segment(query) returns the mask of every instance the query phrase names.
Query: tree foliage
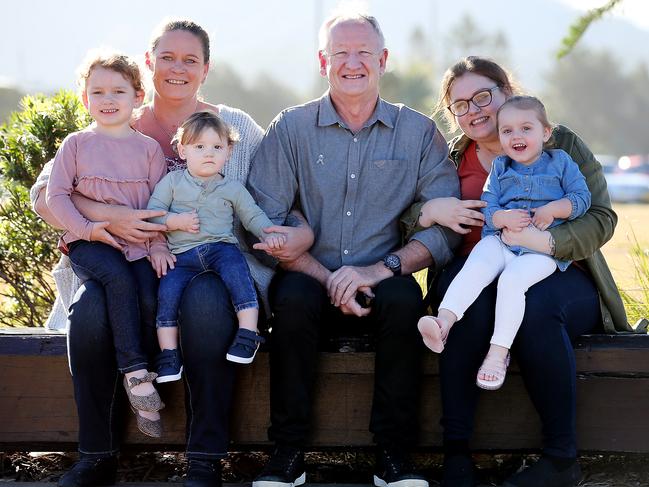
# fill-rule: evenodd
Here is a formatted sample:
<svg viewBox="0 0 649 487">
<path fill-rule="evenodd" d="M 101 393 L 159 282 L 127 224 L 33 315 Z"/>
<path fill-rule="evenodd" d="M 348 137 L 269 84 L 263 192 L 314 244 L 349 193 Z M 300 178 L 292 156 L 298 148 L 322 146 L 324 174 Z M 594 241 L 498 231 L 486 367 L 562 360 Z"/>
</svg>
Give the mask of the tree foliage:
<svg viewBox="0 0 649 487">
<path fill-rule="evenodd" d="M 646 66 L 640 65 L 630 72 L 625 72 L 612 54 L 607 51 L 592 51 L 581 48 L 574 51 L 569 60 L 565 58 L 557 62 L 546 78 L 546 88 L 542 96 L 552 121 L 565 124 L 576 130 L 583 137 L 594 152 L 618 155 L 641 153 L 649 153 L 649 139 L 646 135 L 646 126 L 641 122 L 649 109 L 649 93 L 646 89 L 649 84 L 649 73 Z"/>
<path fill-rule="evenodd" d="M 56 246 L 57 232 L 43 222 L 30 208 L 29 191 L 43 165 L 53 157 L 60 144 L 67 134 L 80 129 L 89 123 L 88 115 L 74 93 L 63 91 L 50 98 L 43 95 L 27 96 L 20 102 L 21 110 L 12 114 L 7 123 L 0 127 L 0 324 L 11 326 L 39 326 L 44 323 L 55 297 L 55 292 L 50 273 L 59 256 Z"/>
<path fill-rule="evenodd" d="M 603 6 L 596 8 L 590 10 L 576 20 L 569 28 L 568 34 L 562 39 L 561 46 L 557 54 L 557 58 L 561 59 L 572 51 L 581 38 L 592 23 L 602 18 L 605 14 L 613 9 L 613 8 L 623 0 L 608 0 Z"/>
</svg>

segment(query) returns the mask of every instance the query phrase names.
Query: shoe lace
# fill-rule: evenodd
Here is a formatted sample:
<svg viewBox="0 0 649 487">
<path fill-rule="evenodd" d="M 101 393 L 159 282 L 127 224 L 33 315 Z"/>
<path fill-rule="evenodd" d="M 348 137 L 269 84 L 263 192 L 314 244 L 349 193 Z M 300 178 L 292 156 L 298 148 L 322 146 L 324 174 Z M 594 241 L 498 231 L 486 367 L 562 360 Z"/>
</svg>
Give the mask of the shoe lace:
<svg viewBox="0 0 649 487">
<path fill-rule="evenodd" d="M 201 460 L 191 459 L 189 462 L 189 469 L 191 474 L 201 473 L 210 474 L 214 474 L 219 472 L 220 461 L 205 460 Z"/>
<path fill-rule="evenodd" d="M 295 464 L 302 453 L 300 450 L 288 447 L 277 447 L 274 451 L 264 470 L 264 474 L 274 474 L 276 473 L 287 474 L 291 472 L 294 464 Z"/>
<path fill-rule="evenodd" d="M 390 448 L 383 448 L 382 453 L 385 471 L 393 475 L 399 475 L 408 472 L 412 472 L 413 468 L 405 455 L 397 450 Z"/>
</svg>

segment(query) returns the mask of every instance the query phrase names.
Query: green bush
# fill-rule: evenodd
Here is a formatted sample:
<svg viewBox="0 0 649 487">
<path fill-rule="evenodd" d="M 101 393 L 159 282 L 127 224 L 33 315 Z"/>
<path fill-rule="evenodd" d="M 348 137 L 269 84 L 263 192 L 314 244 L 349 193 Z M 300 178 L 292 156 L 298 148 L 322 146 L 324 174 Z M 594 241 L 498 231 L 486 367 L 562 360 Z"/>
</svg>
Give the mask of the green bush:
<svg viewBox="0 0 649 487">
<path fill-rule="evenodd" d="M 58 233 L 47 225 L 30 209 L 29 190 L 45 163 L 53 158 L 58 147 L 67 134 L 87 126 L 91 121 L 75 93 L 68 91 L 62 91 L 51 97 L 41 95 L 27 96 L 22 99 L 19 111 L 12 114 L 8 122 L 0 127 L 0 325 L 17 326 L 43 326 L 55 297 L 55 291 L 50 272 L 60 254 L 56 248 Z"/>
</svg>

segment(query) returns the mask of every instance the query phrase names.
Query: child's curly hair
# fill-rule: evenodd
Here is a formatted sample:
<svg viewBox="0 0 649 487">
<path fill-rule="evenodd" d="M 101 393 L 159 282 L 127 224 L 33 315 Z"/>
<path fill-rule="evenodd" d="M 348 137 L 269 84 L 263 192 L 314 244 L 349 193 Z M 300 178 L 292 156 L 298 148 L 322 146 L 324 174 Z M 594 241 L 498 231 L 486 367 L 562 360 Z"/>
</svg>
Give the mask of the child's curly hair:
<svg viewBox="0 0 649 487">
<path fill-rule="evenodd" d="M 136 92 L 144 91 L 143 83 L 141 73 L 138 64 L 126 55 L 114 51 L 102 50 L 93 50 L 89 52 L 84 61 L 78 69 L 78 83 L 81 89 L 84 90 L 88 79 L 95 68 L 100 67 L 120 73 L 123 77 L 131 83 Z"/>
</svg>

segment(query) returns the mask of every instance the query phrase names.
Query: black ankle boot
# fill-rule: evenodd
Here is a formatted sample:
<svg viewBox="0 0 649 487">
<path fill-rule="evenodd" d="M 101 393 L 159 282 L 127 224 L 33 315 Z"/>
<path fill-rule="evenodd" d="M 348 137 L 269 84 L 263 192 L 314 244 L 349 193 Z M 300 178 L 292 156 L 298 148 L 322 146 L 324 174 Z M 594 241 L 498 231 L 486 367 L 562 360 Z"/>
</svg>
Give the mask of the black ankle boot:
<svg viewBox="0 0 649 487">
<path fill-rule="evenodd" d="M 113 485 L 116 483 L 117 465 L 117 460 L 116 456 L 104 457 L 86 456 L 82 455 L 79 461 L 66 473 L 59 479 L 58 487 L 88 487 Z"/>
<path fill-rule="evenodd" d="M 505 481 L 502 487 L 573 487 L 578 484 L 582 477 L 580 468 L 576 459 L 572 462 L 568 462 L 568 465 L 563 464 L 559 467 L 557 462 L 553 462 L 552 458 L 547 456 L 542 456 L 539 460 L 529 467 L 515 474 Z"/>
<path fill-rule="evenodd" d="M 186 487 L 222 487 L 222 468 L 220 460 L 207 460 L 189 459 L 187 475 L 183 484 Z"/>
<path fill-rule="evenodd" d="M 476 481 L 475 468 L 470 453 L 452 454 L 446 454 L 444 458 L 443 469 L 443 478 L 441 484 L 442 487 L 476 487 Z"/>
</svg>

